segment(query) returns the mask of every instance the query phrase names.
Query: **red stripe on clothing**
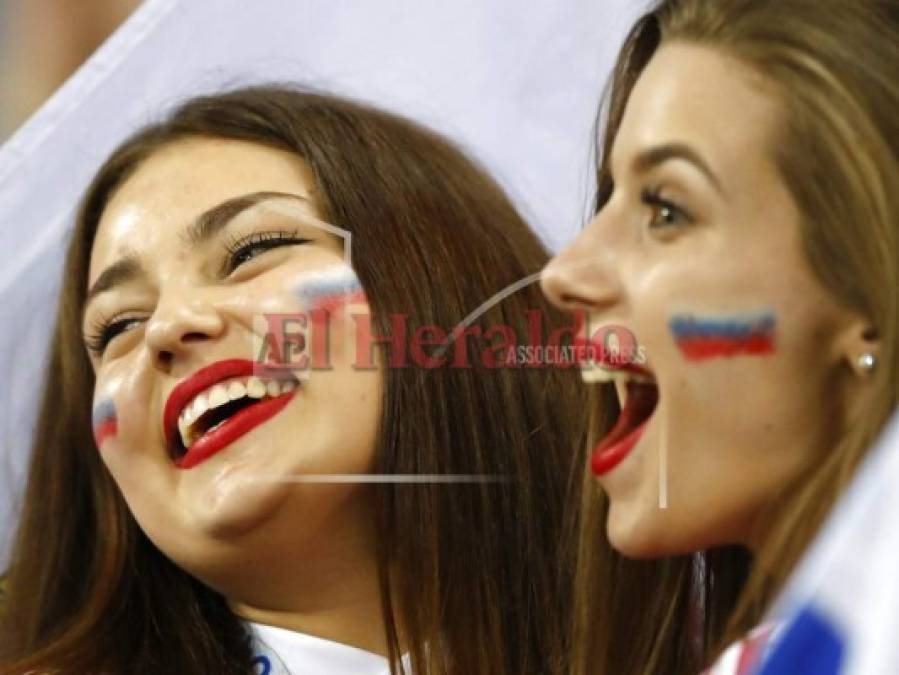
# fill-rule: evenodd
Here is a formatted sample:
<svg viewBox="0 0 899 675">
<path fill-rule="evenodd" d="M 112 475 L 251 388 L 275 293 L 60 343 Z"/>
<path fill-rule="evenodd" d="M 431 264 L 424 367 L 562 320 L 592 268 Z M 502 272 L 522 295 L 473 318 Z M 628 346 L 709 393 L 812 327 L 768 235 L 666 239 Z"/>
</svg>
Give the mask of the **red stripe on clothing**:
<svg viewBox="0 0 899 675">
<path fill-rule="evenodd" d="M 736 673 L 736 675 L 750 675 L 755 665 L 760 661 L 760 657 L 763 652 L 772 631 L 771 629 L 764 629 L 746 640 L 741 651 Z"/>
</svg>

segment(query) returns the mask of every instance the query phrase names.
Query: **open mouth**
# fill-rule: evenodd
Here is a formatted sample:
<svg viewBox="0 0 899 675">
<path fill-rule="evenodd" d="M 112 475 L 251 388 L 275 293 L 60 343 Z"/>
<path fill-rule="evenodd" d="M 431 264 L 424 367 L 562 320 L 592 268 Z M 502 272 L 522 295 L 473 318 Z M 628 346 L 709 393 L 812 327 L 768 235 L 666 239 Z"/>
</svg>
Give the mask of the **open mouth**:
<svg viewBox="0 0 899 675">
<path fill-rule="evenodd" d="M 632 365 L 622 370 L 614 371 L 614 379 L 623 393 L 623 401 L 617 421 L 602 439 L 594 447 L 591 458 L 591 471 L 598 476 L 606 475 L 626 458 L 641 438 L 658 404 L 659 398 L 658 385 L 648 370 Z"/>
<path fill-rule="evenodd" d="M 170 457 L 177 467 L 187 469 L 195 466 L 281 411 L 297 392 L 298 383 L 292 376 L 260 377 L 246 373 L 253 370 L 253 362 L 241 360 L 219 361 L 202 369 L 175 387 L 167 400 L 164 416 L 164 430 Z"/>
<path fill-rule="evenodd" d="M 197 442 L 206 442 L 207 437 L 231 422 L 246 417 L 243 413 L 252 409 L 253 417 L 258 411 L 254 409 L 259 406 L 265 407 L 283 394 L 289 394 L 297 385 L 291 381 L 266 380 L 255 377 L 236 379 L 215 385 L 208 390 L 199 394 L 185 406 L 178 420 L 178 434 L 171 446 L 174 460 L 178 463 Z"/>
</svg>

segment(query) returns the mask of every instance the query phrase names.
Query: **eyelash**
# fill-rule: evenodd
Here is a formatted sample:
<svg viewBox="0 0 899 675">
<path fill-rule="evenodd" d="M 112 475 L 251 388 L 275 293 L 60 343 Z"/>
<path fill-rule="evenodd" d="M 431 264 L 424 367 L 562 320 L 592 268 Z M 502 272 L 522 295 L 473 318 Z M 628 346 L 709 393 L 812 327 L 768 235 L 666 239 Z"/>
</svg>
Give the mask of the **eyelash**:
<svg viewBox="0 0 899 675">
<path fill-rule="evenodd" d="M 243 255 L 248 253 L 255 248 L 261 248 L 261 253 L 280 246 L 308 243 L 310 239 L 299 237 L 296 231 L 278 231 L 256 233 L 235 237 L 224 246 L 227 256 L 221 271 L 223 276 L 228 276 L 241 265 L 256 256 L 251 256 L 241 259 Z M 127 316 L 111 321 L 102 315 L 92 326 L 85 339 L 85 343 L 90 352 L 98 356 L 102 355 L 110 342 L 118 335 L 126 329 L 129 323 L 140 321 L 139 317 Z"/>
<path fill-rule="evenodd" d="M 294 245 L 307 243 L 311 240 L 297 236 L 297 231 L 280 231 L 258 232 L 231 239 L 225 246 L 228 256 L 222 270 L 224 277 L 232 273 L 238 267 L 249 259 L 238 260 L 239 256 L 248 252 L 255 247 L 261 247 L 263 252 L 284 245 Z"/>
<path fill-rule="evenodd" d="M 670 216 L 674 216 L 677 220 L 676 222 L 664 221 L 660 224 L 658 219 L 654 217 L 650 223 L 650 228 L 666 228 L 691 223 L 693 219 L 687 212 L 676 204 L 669 200 L 662 198 L 660 194 L 660 188 L 647 188 L 642 191 L 641 196 L 642 203 L 658 211 L 667 211 Z"/>
<path fill-rule="evenodd" d="M 124 317 L 111 321 L 106 318 L 101 316 L 92 326 L 89 333 L 85 338 L 85 343 L 89 351 L 98 356 L 102 355 L 111 340 L 124 331 L 126 327 L 129 323 L 139 321 L 140 317 L 130 316 Z"/>
</svg>

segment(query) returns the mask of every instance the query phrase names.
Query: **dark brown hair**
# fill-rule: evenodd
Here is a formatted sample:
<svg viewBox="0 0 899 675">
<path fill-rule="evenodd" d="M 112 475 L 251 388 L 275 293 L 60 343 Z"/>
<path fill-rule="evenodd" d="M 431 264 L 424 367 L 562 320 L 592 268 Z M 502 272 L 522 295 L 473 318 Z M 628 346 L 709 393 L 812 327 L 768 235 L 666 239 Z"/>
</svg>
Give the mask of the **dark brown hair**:
<svg viewBox="0 0 899 675">
<path fill-rule="evenodd" d="M 80 315 L 85 299 L 89 257 L 98 222 L 112 194 L 153 152 L 182 138 L 207 137 L 242 140 L 287 150 L 306 162 L 314 174 L 323 218 L 353 233 L 355 269 L 368 295 L 378 332 L 388 334 L 391 313 L 408 313 L 410 331 L 423 324 L 450 327 L 497 291 L 541 269 L 548 255 L 499 187 L 448 141 L 400 117 L 336 97 L 267 85 L 193 99 L 120 146 L 98 173 L 83 202 L 69 250 L 21 524 L 15 544 L 0 650 L 7 672 L 56 667 L 67 673 L 251 673 L 247 631 L 222 598 L 170 562 L 141 532 L 100 459 L 91 435 L 89 406 L 95 378 L 81 342 Z M 508 482 L 469 485 L 379 486 L 377 520 L 383 610 L 392 665 L 402 649 L 410 652 L 414 673 L 517 675 L 555 672 L 560 666 L 559 645 L 569 608 L 568 557 L 560 545 L 566 482 L 585 414 L 574 372 L 557 369 L 490 369 L 474 361 L 471 368 L 388 368 L 375 471 L 386 473 L 504 474 Z M 503 322 L 524 335 L 527 310 L 539 310 L 549 328 L 565 323 L 532 284 L 487 311 L 479 321 L 485 326 Z"/>
<path fill-rule="evenodd" d="M 843 303 L 870 318 L 879 338 L 878 368 L 857 418 L 847 421 L 844 435 L 823 451 L 824 458 L 776 495 L 762 521 L 772 525 L 753 558 L 745 548 L 729 547 L 655 560 L 630 561 L 613 550 L 604 532 L 609 502 L 592 481 L 586 481 L 582 496 L 582 531 L 576 576 L 576 604 L 572 672 L 578 675 L 694 675 L 706 668 L 729 643 L 744 636 L 759 621 L 823 521 L 834 502 L 899 401 L 899 129 L 899 84 L 899 7 L 891 0 L 657 0 L 652 10 L 638 20 L 623 46 L 606 96 L 605 127 L 598 153 L 598 210 L 610 199 L 614 188 L 609 161 L 629 96 L 645 67 L 663 43 L 677 41 L 706 46 L 743 61 L 767 79 L 782 108 L 782 120 L 768 149 L 801 212 L 800 233 L 807 260 L 821 284 Z M 615 411 L 618 400 L 606 390 L 604 410 Z M 611 420 L 594 419 L 598 434 Z"/>
</svg>

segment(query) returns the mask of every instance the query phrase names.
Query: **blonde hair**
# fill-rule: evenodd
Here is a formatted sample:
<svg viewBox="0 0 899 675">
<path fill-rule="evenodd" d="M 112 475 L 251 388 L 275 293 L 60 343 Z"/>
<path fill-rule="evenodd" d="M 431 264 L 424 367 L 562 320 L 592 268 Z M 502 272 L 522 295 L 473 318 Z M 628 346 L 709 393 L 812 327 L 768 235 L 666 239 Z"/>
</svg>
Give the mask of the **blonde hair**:
<svg viewBox="0 0 899 675">
<path fill-rule="evenodd" d="M 584 495 L 572 660 L 574 674 L 694 673 L 708 665 L 727 643 L 737 639 L 758 622 L 896 406 L 899 395 L 899 119 L 899 2 L 870 0 L 668 0 L 637 21 L 622 50 L 609 90 L 605 133 L 599 155 L 598 207 L 608 201 L 613 187 L 606 163 L 631 90 L 643 69 L 661 44 L 677 41 L 708 47 L 748 64 L 767 80 L 781 103 L 782 121 L 771 140 L 771 151 L 783 179 L 802 213 L 800 232 L 806 258 L 819 282 L 846 306 L 866 317 L 874 328 L 870 337 L 878 341 L 878 367 L 862 401 L 852 401 L 855 413 L 822 462 L 810 467 L 771 504 L 770 528 L 752 560 L 747 551 L 733 547 L 653 561 L 629 561 L 612 550 L 604 533 L 606 501 L 590 479 Z M 595 420 L 601 428 L 609 420 Z"/>
</svg>

